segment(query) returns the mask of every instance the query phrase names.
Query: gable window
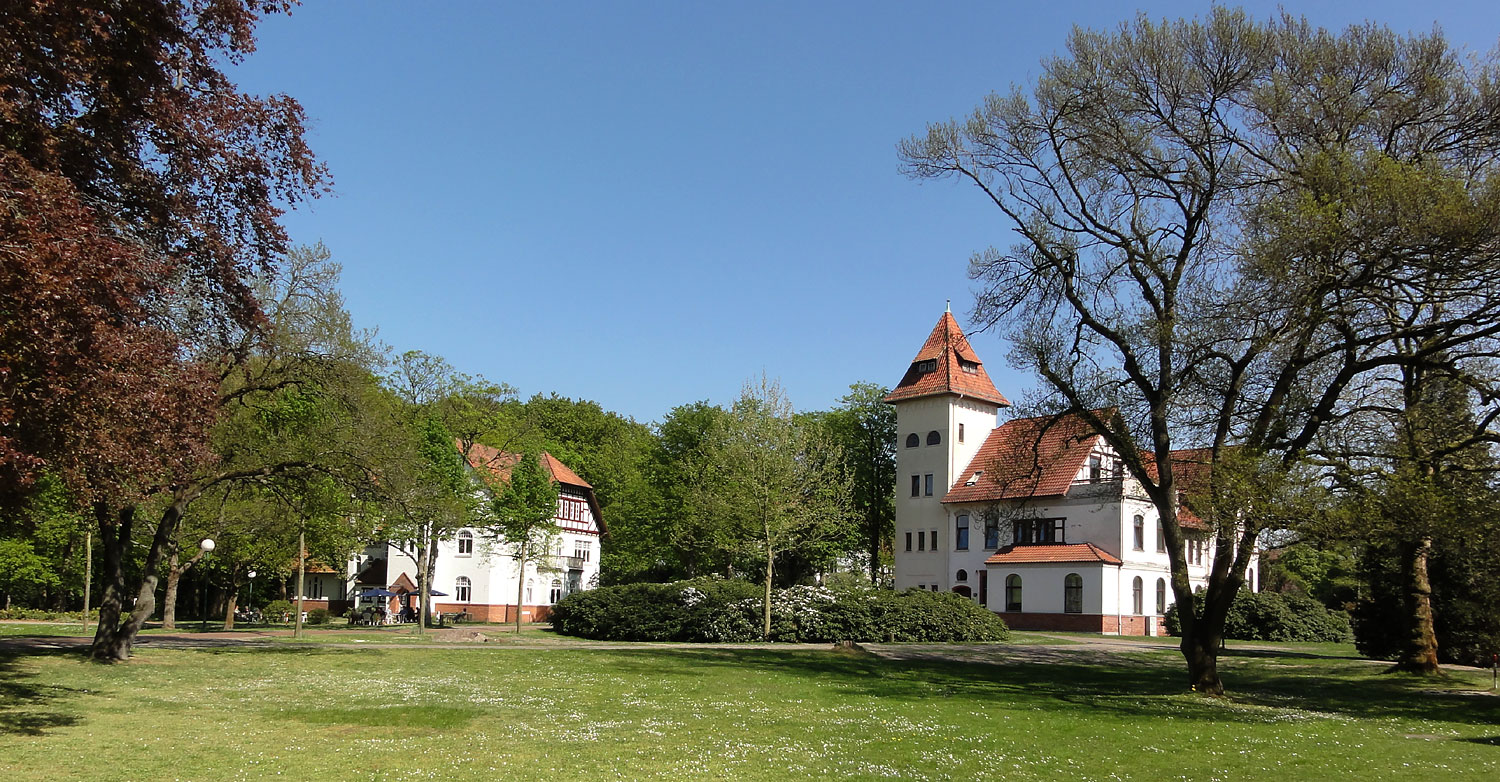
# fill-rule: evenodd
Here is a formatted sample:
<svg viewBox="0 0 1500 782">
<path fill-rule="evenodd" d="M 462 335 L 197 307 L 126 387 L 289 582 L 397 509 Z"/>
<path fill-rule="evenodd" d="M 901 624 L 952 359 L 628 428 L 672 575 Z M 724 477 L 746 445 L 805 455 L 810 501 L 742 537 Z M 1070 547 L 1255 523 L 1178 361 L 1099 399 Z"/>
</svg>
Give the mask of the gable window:
<svg viewBox="0 0 1500 782">
<path fill-rule="evenodd" d="M 1140 515 L 1135 515 L 1133 519 L 1133 550 L 1140 551 L 1144 550 L 1144 518 Z"/>
<path fill-rule="evenodd" d="M 969 547 L 969 516 L 966 514 L 961 514 L 957 516 L 955 534 L 955 549 L 962 551 L 966 551 Z"/>
<path fill-rule="evenodd" d="M 455 597 L 458 602 L 470 602 L 472 598 L 472 582 L 468 577 L 460 576 L 456 579 L 455 586 Z"/>
<path fill-rule="evenodd" d="M 1164 579 L 1159 578 L 1156 583 L 1156 604 L 1155 609 L 1157 614 L 1165 614 L 1166 610 L 1166 601 L 1167 587 Z"/>
<path fill-rule="evenodd" d="M 1022 612 L 1022 578 L 1016 574 L 1012 574 L 1006 577 L 1005 586 L 1005 612 Z"/>
<path fill-rule="evenodd" d="M 979 364 L 976 362 L 963 359 L 959 360 L 961 371 L 971 374 L 976 374 L 979 369 Z"/>
<path fill-rule="evenodd" d="M 1080 574 L 1072 573 L 1065 576 L 1064 591 L 1064 613 L 1081 613 L 1083 600 L 1083 581 Z"/>
<path fill-rule="evenodd" d="M 933 496 L 934 490 L 934 474 L 925 474 L 924 479 L 924 496 Z"/>
<path fill-rule="evenodd" d="M 921 490 L 921 475 L 911 475 L 911 497 L 919 497 Z"/>
<path fill-rule="evenodd" d="M 905 551 L 910 552 L 913 550 L 912 536 L 912 532 L 908 531 L 905 534 Z"/>
<path fill-rule="evenodd" d="M 937 359 L 928 359 L 926 360 L 918 361 L 914 363 L 913 367 L 917 373 L 922 374 L 934 373 L 937 369 Z"/>
<path fill-rule="evenodd" d="M 1088 460 L 1088 480 L 1095 482 L 1100 481 L 1103 477 L 1103 463 L 1102 458 L 1098 455 L 1091 455 Z"/>
<path fill-rule="evenodd" d="M 1013 535 L 1013 544 L 1020 545 L 1065 543 L 1065 518 L 1048 518 L 1046 519 L 1027 519 L 1017 520 L 1012 523 Z"/>
<path fill-rule="evenodd" d="M 549 592 L 549 603 L 554 604 L 560 601 L 563 595 L 562 583 L 560 579 L 552 579 L 551 586 Z"/>
<path fill-rule="evenodd" d="M 1136 615 L 1143 615 L 1143 582 L 1141 577 L 1137 576 L 1132 580 L 1132 612 Z"/>
<path fill-rule="evenodd" d="M 911 448 L 919 446 L 921 441 L 919 436 L 915 433 L 910 433 L 906 439 L 906 447 Z"/>
<path fill-rule="evenodd" d="M 964 442 L 964 436 L 965 428 L 963 423 L 958 423 L 958 429 L 957 436 L 960 443 Z"/>
<path fill-rule="evenodd" d="M 998 548 L 999 543 L 999 528 L 998 519 L 992 518 L 986 518 L 984 530 L 984 549 L 994 549 Z"/>
<path fill-rule="evenodd" d="M 1159 517 L 1156 523 L 1156 551 L 1163 554 L 1166 550 L 1166 545 L 1163 524 Z"/>
<path fill-rule="evenodd" d="M 928 432 L 926 439 L 926 444 L 929 446 L 939 445 L 941 442 L 941 434 L 936 430 Z"/>
<path fill-rule="evenodd" d="M 472 532 L 468 530 L 462 530 L 458 533 L 457 544 L 457 556 L 472 556 L 473 552 L 474 537 Z"/>
</svg>

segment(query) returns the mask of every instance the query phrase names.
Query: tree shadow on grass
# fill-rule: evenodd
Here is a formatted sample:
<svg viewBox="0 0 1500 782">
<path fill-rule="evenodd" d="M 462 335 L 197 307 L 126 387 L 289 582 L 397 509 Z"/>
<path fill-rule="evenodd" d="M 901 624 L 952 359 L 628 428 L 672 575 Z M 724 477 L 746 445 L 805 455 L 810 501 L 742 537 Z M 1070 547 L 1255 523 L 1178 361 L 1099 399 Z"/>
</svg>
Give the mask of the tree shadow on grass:
<svg viewBox="0 0 1500 782">
<path fill-rule="evenodd" d="M 36 682 L 35 675 L 22 669 L 21 660 L 26 657 L 47 656 L 73 653 L 57 650 L 37 650 L 25 652 L 0 651 L 0 734 L 41 736 L 51 729 L 76 725 L 80 720 L 77 715 L 61 711 L 58 707 L 84 692 L 73 688 Z"/>
<path fill-rule="evenodd" d="M 1129 655 L 1107 664 L 1087 655 L 1072 663 L 1055 654 L 1049 662 L 971 661 L 914 658 L 896 659 L 811 650 L 715 649 L 612 650 L 617 666 L 634 673 L 666 677 L 703 676 L 720 667 L 806 677 L 812 683 L 848 695 L 907 701 L 959 696 L 974 699 L 994 699 L 1062 711 L 1113 712 L 1134 717 L 1165 716 L 1226 722 L 1262 722 L 1276 719 L 1286 710 L 1296 709 L 1359 718 L 1394 717 L 1475 725 L 1500 724 L 1500 698 L 1480 698 L 1418 688 L 1414 683 L 1383 677 L 1362 663 L 1339 664 L 1334 659 L 1317 669 L 1284 670 L 1249 661 L 1223 672 L 1231 694 L 1225 700 L 1187 697 L 1183 664 L 1161 656 Z"/>
</svg>

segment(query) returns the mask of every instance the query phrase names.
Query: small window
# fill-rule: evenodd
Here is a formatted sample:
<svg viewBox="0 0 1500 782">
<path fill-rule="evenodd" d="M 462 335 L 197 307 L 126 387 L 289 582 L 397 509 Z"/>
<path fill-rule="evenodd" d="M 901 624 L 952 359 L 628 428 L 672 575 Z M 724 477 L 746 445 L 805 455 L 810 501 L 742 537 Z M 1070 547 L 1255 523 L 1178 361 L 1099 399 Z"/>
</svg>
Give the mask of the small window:
<svg viewBox="0 0 1500 782">
<path fill-rule="evenodd" d="M 1156 583 L 1156 604 L 1155 608 L 1158 615 L 1165 614 L 1166 610 L 1167 600 L 1166 596 L 1167 592 L 1167 588 L 1165 580 L 1159 578 Z"/>
<path fill-rule="evenodd" d="M 905 533 L 905 551 L 909 552 L 913 551 L 912 532 L 909 531 Z"/>
<path fill-rule="evenodd" d="M 961 371 L 971 374 L 976 374 L 979 369 L 979 364 L 976 362 L 963 359 L 959 360 Z"/>
<path fill-rule="evenodd" d="M 917 475 L 911 475 L 911 497 L 919 497 L 921 492 L 921 476 Z"/>
<path fill-rule="evenodd" d="M 563 595 L 563 586 L 560 579 L 552 579 L 551 586 L 549 592 L 549 604 L 555 604 L 560 601 Z"/>
<path fill-rule="evenodd" d="M 955 548 L 960 551 L 966 551 L 969 547 L 969 516 L 966 514 L 961 514 L 956 517 L 955 542 Z"/>
<path fill-rule="evenodd" d="M 929 447 L 941 444 L 941 434 L 936 430 L 928 432 L 926 439 L 926 443 Z"/>
<path fill-rule="evenodd" d="M 1143 615 L 1143 582 L 1141 577 L 1137 576 L 1132 580 L 1132 611 L 1134 615 Z"/>
<path fill-rule="evenodd" d="M 1065 575 L 1064 608 L 1064 613 L 1082 613 L 1083 593 L 1083 581 L 1080 574 L 1075 573 Z"/>
<path fill-rule="evenodd" d="M 458 533 L 457 544 L 457 556 L 472 556 L 473 550 L 474 538 L 473 533 L 467 530 L 462 530 Z"/>
<path fill-rule="evenodd" d="M 458 602 L 470 602 L 472 598 L 472 581 L 467 577 L 461 576 L 456 579 L 455 586 L 455 597 Z"/>
<path fill-rule="evenodd" d="M 934 551 L 938 551 L 938 530 L 933 528 L 930 532 L 930 550 Z"/>
<path fill-rule="evenodd" d="M 1091 455 L 1088 461 L 1088 479 L 1093 482 L 1100 481 L 1103 477 L 1103 462 L 1101 457 L 1097 455 Z"/>
<path fill-rule="evenodd" d="M 922 531 L 917 531 L 917 548 L 918 552 L 926 550 L 925 542 L 926 538 Z"/>
<path fill-rule="evenodd" d="M 1005 612 L 1022 612 L 1022 578 L 1016 574 L 1012 574 L 1006 577 L 1005 586 Z"/>
<path fill-rule="evenodd" d="M 934 474 L 926 474 L 924 477 L 924 495 L 929 497 L 934 495 Z"/>
<path fill-rule="evenodd" d="M 1140 515 L 1135 515 L 1133 519 L 1133 550 L 1140 551 L 1144 550 L 1144 518 Z"/>
<path fill-rule="evenodd" d="M 525 595 L 524 602 L 527 604 L 532 604 L 533 600 L 533 583 L 531 579 L 527 579 L 525 587 Z"/>
<path fill-rule="evenodd" d="M 955 580 L 959 582 L 968 582 L 968 571 L 964 569 L 961 569 L 956 572 L 955 576 Z"/>
<path fill-rule="evenodd" d="M 914 363 L 913 367 L 918 374 L 927 374 L 937 371 L 937 359 L 928 359 L 926 360 L 918 361 Z"/>
<path fill-rule="evenodd" d="M 1165 553 L 1166 549 L 1166 545 L 1163 524 L 1159 517 L 1156 523 L 1156 551 L 1160 553 Z"/>
<path fill-rule="evenodd" d="M 921 441 L 919 436 L 915 433 L 908 434 L 906 441 L 906 447 L 911 448 L 919 446 Z"/>
<path fill-rule="evenodd" d="M 964 442 L 965 426 L 962 422 L 958 424 L 957 438 L 960 443 Z"/>
<path fill-rule="evenodd" d="M 984 549 L 998 549 L 999 533 L 999 524 L 997 519 L 987 518 L 985 522 L 984 535 Z"/>
</svg>

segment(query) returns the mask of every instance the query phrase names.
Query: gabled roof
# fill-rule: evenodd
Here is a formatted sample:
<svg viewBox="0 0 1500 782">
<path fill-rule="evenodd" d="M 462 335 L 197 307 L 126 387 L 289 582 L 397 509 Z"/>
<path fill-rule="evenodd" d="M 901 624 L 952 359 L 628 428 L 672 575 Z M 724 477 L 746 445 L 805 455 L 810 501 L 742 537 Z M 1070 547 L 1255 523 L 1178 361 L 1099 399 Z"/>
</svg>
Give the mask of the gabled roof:
<svg viewBox="0 0 1500 782">
<path fill-rule="evenodd" d="M 914 359 L 908 370 L 892 392 L 883 399 L 888 403 L 935 395 L 954 394 L 989 402 L 1004 407 L 1010 406 L 1008 400 L 997 390 L 955 319 L 950 312 L 945 312 Z M 929 360 L 934 371 L 921 371 Z"/>
<path fill-rule="evenodd" d="M 1038 497 L 1065 496 L 1084 466 L 1100 438 L 1082 416 L 1074 414 L 1059 416 L 1047 416 L 1012 420 L 993 430 L 965 470 L 960 473 L 942 502 L 948 503 L 989 501 Z"/>
<path fill-rule="evenodd" d="M 1091 543 L 1078 544 L 1047 544 L 1008 546 L 997 551 L 986 560 L 984 564 L 1068 563 L 1101 563 L 1111 565 L 1121 565 L 1121 560 Z"/>
<path fill-rule="evenodd" d="M 501 481 L 508 481 L 511 471 L 521 458 L 521 454 L 501 451 L 475 442 L 471 447 L 468 456 L 469 465 L 477 470 L 482 468 Z M 542 452 L 538 459 L 555 482 L 567 485 L 588 489 L 593 488 L 572 470 L 547 452 Z"/>
</svg>

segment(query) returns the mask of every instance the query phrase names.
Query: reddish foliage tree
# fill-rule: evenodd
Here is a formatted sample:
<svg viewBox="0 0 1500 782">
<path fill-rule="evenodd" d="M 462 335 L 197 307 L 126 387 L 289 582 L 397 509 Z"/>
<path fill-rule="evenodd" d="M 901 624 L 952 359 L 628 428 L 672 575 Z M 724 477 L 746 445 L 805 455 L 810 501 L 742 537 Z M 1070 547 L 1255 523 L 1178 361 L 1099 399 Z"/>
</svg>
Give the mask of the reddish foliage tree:
<svg viewBox="0 0 1500 782">
<path fill-rule="evenodd" d="M 219 69 L 254 50 L 253 28 L 261 13 L 287 10 L 291 3 L 275 0 L 33 0 L 0 11 L 0 243 L 0 502 L 21 497 L 40 470 L 54 470 L 97 518 L 104 545 L 106 587 L 94 652 L 98 659 L 123 659 L 154 602 L 155 573 L 185 498 L 199 490 L 185 486 L 193 467 L 207 457 L 207 431 L 217 413 L 216 382 L 245 353 L 226 347 L 262 324 L 260 309 L 247 281 L 252 273 L 270 269 L 287 248 L 281 209 L 326 190 L 327 175 L 303 141 L 303 111 L 291 97 L 242 95 Z M 173 493 L 172 508 L 158 523 L 129 620 L 119 622 L 127 591 L 125 567 L 137 501 L 159 490 Z"/>
</svg>

